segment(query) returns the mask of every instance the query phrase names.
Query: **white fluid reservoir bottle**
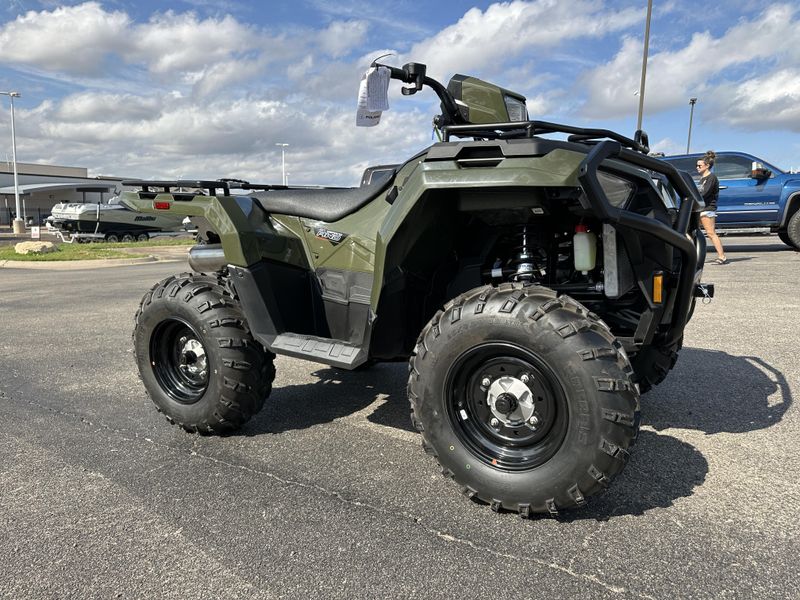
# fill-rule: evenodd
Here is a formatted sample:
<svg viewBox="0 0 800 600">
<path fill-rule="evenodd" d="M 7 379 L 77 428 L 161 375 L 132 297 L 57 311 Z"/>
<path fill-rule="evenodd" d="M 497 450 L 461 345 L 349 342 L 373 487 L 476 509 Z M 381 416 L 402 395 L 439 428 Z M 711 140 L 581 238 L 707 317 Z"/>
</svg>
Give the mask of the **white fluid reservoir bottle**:
<svg viewBox="0 0 800 600">
<path fill-rule="evenodd" d="M 573 249 L 575 269 L 585 274 L 589 271 L 594 269 L 596 265 L 596 235 L 588 231 L 588 227 L 582 224 L 576 225 L 573 241 Z"/>
</svg>

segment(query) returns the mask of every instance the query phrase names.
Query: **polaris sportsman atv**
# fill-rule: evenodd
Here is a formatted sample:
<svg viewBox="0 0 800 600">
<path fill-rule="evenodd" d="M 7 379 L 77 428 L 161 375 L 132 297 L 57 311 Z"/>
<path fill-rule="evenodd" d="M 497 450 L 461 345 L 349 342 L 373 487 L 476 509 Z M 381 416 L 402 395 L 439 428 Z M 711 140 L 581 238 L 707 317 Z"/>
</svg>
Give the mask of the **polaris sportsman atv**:
<svg viewBox="0 0 800 600">
<path fill-rule="evenodd" d="M 430 86 L 440 98 L 442 114 L 433 121 L 442 139 L 402 164 L 367 169 L 361 187 L 320 189 L 254 184 L 234 180 L 124 182 L 141 190 L 124 194 L 123 203 L 137 211 L 189 216 L 204 241 L 188 252 L 193 273 L 169 277 L 147 292 L 135 317 L 135 356 L 147 393 L 169 420 L 190 432 L 219 433 L 237 429 L 261 409 L 272 388 L 276 353 L 352 370 L 377 361 L 409 361 L 408 393 L 412 422 L 421 435 L 422 444 L 467 496 L 525 516 L 582 506 L 622 471 L 639 427 L 639 394 L 661 382 L 675 363 L 696 298 L 713 296 L 713 286 L 700 283 L 706 245 L 697 225 L 702 201 L 691 178 L 648 154 L 647 137 L 641 130 L 631 139 L 610 131 L 528 120 L 523 96 L 474 78 L 456 75 L 446 87 L 426 75 L 425 65 L 410 63 L 401 68 L 380 66 L 406 85 L 406 96 Z"/>
</svg>

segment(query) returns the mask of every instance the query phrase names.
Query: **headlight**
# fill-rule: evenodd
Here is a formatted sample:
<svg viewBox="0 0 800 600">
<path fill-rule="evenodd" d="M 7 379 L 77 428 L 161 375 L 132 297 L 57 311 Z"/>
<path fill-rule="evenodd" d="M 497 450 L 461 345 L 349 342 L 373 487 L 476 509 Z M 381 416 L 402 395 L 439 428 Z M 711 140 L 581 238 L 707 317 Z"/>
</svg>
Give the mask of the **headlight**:
<svg viewBox="0 0 800 600">
<path fill-rule="evenodd" d="M 528 119 L 527 111 L 525 102 L 513 97 L 509 95 L 504 95 L 504 99 L 510 122 L 518 122 L 527 121 Z"/>
<path fill-rule="evenodd" d="M 619 177 L 611 175 L 602 171 L 598 171 L 597 175 L 601 186 L 611 205 L 617 208 L 622 208 L 630 199 L 634 192 L 634 185 L 630 182 Z"/>
</svg>

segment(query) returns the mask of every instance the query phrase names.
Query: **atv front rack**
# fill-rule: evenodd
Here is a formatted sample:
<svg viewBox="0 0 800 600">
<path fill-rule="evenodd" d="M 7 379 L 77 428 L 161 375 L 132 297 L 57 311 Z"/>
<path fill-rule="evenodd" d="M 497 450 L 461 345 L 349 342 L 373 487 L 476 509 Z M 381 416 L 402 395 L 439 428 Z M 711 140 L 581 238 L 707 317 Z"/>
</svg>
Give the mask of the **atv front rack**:
<svg viewBox="0 0 800 600">
<path fill-rule="evenodd" d="M 537 135 L 552 133 L 565 133 L 570 134 L 567 141 L 593 144 L 605 140 L 614 140 L 623 146 L 644 154 L 649 153 L 649 144 L 647 134 L 641 130 L 637 131 L 634 140 L 607 129 L 587 128 L 578 127 L 543 121 L 520 121 L 518 122 L 490 123 L 490 124 L 447 125 L 442 128 L 443 141 L 448 142 L 451 136 L 490 139 L 512 139 L 531 138 Z"/>
</svg>

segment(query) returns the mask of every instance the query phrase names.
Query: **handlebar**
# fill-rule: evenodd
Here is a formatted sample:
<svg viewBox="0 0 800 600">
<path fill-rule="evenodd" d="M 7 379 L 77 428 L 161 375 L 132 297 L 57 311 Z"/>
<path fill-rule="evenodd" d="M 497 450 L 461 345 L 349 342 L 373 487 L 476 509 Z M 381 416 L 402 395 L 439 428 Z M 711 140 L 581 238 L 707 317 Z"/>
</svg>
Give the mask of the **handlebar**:
<svg viewBox="0 0 800 600">
<path fill-rule="evenodd" d="M 412 95 L 421 90 L 425 84 L 436 93 L 440 100 L 442 111 L 442 122 L 438 123 L 439 127 L 454 124 L 467 124 L 463 117 L 453 97 L 444 85 L 432 78 L 426 75 L 426 65 L 421 63 L 407 63 L 401 68 L 394 67 L 375 62 L 370 66 L 377 67 L 383 67 L 390 70 L 390 78 L 414 85 L 402 89 L 403 95 Z"/>
</svg>

